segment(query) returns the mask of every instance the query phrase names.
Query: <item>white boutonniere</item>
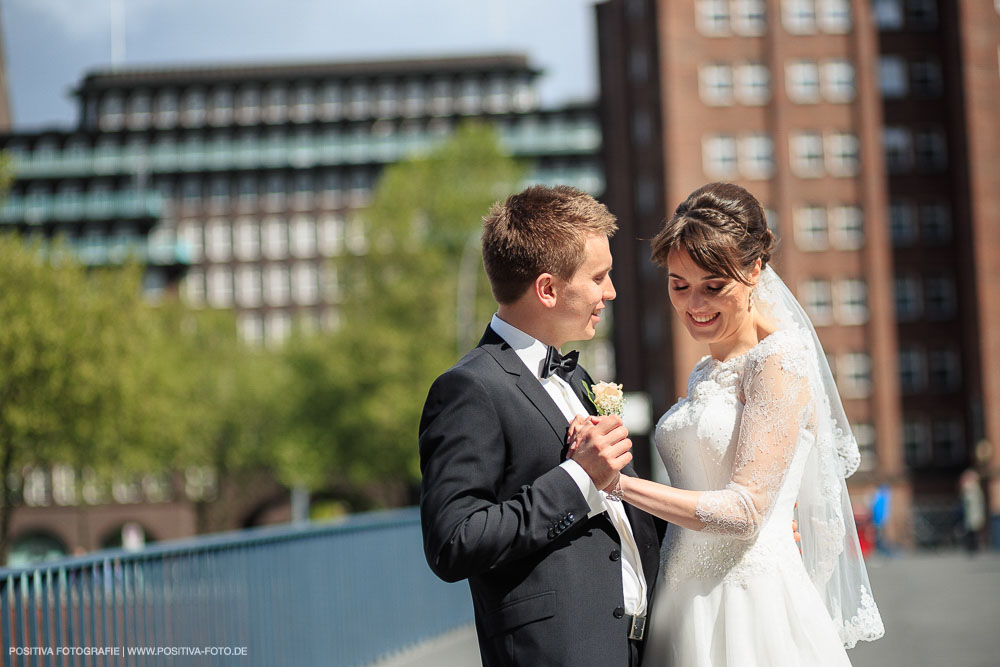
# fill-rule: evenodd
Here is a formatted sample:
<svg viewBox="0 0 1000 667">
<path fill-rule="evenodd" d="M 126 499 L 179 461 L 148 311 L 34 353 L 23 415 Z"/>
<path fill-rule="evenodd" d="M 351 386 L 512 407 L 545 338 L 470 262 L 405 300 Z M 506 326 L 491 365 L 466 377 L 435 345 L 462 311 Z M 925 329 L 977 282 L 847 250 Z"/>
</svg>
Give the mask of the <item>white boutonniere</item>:
<svg viewBox="0 0 1000 667">
<path fill-rule="evenodd" d="M 623 392 L 623 385 L 605 382 L 599 382 L 588 387 L 584 381 L 583 384 L 588 396 L 597 409 L 599 415 L 616 415 L 623 418 L 625 400 Z"/>
</svg>

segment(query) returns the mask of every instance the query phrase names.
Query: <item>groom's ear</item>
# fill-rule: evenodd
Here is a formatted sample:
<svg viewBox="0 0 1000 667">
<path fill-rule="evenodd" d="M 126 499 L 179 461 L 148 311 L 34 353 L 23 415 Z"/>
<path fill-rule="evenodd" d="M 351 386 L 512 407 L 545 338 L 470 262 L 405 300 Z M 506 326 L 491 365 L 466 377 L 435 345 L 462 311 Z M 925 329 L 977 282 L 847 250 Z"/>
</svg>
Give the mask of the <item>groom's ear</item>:
<svg viewBox="0 0 1000 667">
<path fill-rule="evenodd" d="M 557 288 L 555 276 L 549 273 L 541 273 L 535 280 L 533 284 L 534 293 L 539 302 L 547 308 L 551 308 L 555 306 L 557 301 Z"/>
</svg>

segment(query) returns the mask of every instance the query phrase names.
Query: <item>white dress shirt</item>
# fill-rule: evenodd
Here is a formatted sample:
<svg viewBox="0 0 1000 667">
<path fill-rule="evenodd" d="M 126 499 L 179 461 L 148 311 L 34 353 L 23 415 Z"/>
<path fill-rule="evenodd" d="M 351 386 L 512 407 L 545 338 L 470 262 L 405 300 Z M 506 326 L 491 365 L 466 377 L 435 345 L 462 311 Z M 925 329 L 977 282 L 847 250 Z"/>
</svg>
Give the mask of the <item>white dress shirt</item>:
<svg viewBox="0 0 1000 667">
<path fill-rule="evenodd" d="M 647 584 L 644 577 L 637 544 L 622 503 L 610 500 L 604 492 L 597 489 L 587 472 L 574 460 L 568 459 L 559 465 L 571 476 L 590 506 L 589 517 L 606 511 L 620 538 L 622 555 L 621 561 L 625 613 L 636 615 L 646 615 Z M 540 373 L 548 348 L 545 344 L 494 315 L 490 327 L 510 345 L 528 369 L 535 376 L 569 422 L 576 416 L 589 414 L 579 398 L 566 381 L 554 374 L 542 379 Z"/>
</svg>

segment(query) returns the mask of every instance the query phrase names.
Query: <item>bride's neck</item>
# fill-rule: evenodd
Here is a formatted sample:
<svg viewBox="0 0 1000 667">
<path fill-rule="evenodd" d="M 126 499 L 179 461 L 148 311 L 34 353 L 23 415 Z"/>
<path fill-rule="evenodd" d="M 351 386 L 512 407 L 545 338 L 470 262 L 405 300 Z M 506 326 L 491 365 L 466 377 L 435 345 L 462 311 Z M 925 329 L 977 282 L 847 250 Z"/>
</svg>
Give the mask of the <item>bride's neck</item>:
<svg viewBox="0 0 1000 667">
<path fill-rule="evenodd" d="M 774 323 L 762 317 L 755 309 L 746 323 L 731 337 L 725 340 L 710 344 L 711 356 L 718 361 L 725 361 L 743 355 L 776 330 Z"/>
</svg>

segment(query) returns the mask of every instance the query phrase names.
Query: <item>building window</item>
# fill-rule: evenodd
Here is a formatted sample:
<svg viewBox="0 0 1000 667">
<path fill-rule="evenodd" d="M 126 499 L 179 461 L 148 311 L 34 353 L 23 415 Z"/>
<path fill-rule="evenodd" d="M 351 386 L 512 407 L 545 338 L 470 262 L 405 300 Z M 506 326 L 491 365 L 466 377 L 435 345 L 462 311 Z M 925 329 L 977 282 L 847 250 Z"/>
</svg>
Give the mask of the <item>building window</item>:
<svg viewBox="0 0 1000 667">
<path fill-rule="evenodd" d="M 900 99 L 906 97 L 908 93 L 908 75 L 906 62 L 901 56 L 884 55 L 879 58 L 879 84 L 882 97 L 886 99 Z"/>
<path fill-rule="evenodd" d="M 294 88 L 292 103 L 291 115 L 294 122 L 305 122 L 313 119 L 316 110 L 315 103 L 315 95 L 313 87 L 308 84 L 300 84 Z"/>
<path fill-rule="evenodd" d="M 922 292 L 919 279 L 912 275 L 896 276 L 894 283 L 894 292 L 896 319 L 900 322 L 912 322 L 918 320 L 923 313 L 922 300 Z"/>
<path fill-rule="evenodd" d="M 350 88 L 350 95 L 348 109 L 351 116 L 355 118 L 365 117 L 368 113 L 371 96 L 370 86 L 365 82 L 358 81 L 352 84 Z"/>
<path fill-rule="evenodd" d="M 859 471 L 871 471 L 875 469 L 877 465 L 876 440 L 876 433 L 872 424 L 868 423 L 852 423 L 851 429 L 859 448 L 860 458 Z"/>
<path fill-rule="evenodd" d="M 773 143 L 770 137 L 765 134 L 752 134 L 740 139 L 739 145 L 740 153 L 740 170 L 744 177 L 751 179 L 767 179 L 773 175 L 774 167 Z"/>
<path fill-rule="evenodd" d="M 886 162 L 888 169 L 891 173 L 904 173 L 912 170 L 914 158 L 911 134 L 909 128 L 898 126 L 888 126 L 883 128 L 882 136 Z"/>
<path fill-rule="evenodd" d="M 261 231 L 262 238 L 261 243 L 264 256 L 271 259 L 282 259 L 286 257 L 288 253 L 288 242 L 287 227 L 282 219 L 274 217 L 270 217 L 264 220 Z"/>
<path fill-rule="evenodd" d="M 296 210 L 305 210 L 311 208 L 313 204 L 313 197 L 315 190 L 315 179 L 314 174 L 308 171 L 295 171 L 292 181 L 293 192 L 292 197 L 292 208 Z M 301 144 L 305 146 L 309 144 L 309 138 L 307 137 L 302 139 Z"/>
<path fill-rule="evenodd" d="M 285 87 L 280 85 L 271 85 L 265 90 L 263 102 L 263 117 L 266 123 L 279 123 L 284 122 L 287 116 L 288 106 L 288 102 L 287 91 Z"/>
<path fill-rule="evenodd" d="M 824 172 L 823 145 L 823 139 L 819 132 L 811 131 L 792 132 L 790 138 L 792 159 L 791 164 L 793 172 L 801 178 L 813 178 L 822 176 Z"/>
<path fill-rule="evenodd" d="M 804 104 L 816 103 L 820 101 L 820 80 L 818 64 L 814 61 L 808 60 L 793 60 L 786 65 L 786 88 L 789 99 L 795 103 Z"/>
<path fill-rule="evenodd" d="M 630 51 L 628 61 L 628 73 L 629 81 L 636 85 L 640 85 L 646 82 L 649 76 L 649 59 L 647 51 L 639 45 L 635 45 Z"/>
<path fill-rule="evenodd" d="M 820 28 L 823 32 L 834 34 L 847 34 L 851 28 L 851 12 L 849 0 L 817 0 L 817 21 Z"/>
<path fill-rule="evenodd" d="M 393 81 L 383 81 L 378 84 L 376 91 L 376 109 L 379 116 L 398 116 L 398 97 L 396 85 Z"/>
<path fill-rule="evenodd" d="M 264 336 L 264 328 L 262 316 L 258 313 L 241 313 L 238 320 L 238 327 L 240 336 L 243 341 L 251 345 L 259 345 L 263 342 Z"/>
<path fill-rule="evenodd" d="M 729 135 L 711 135 L 703 138 L 703 164 L 706 175 L 715 178 L 735 177 L 737 169 L 737 142 L 735 138 Z"/>
<path fill-rule="evenodd" d="M 770 99 L 770 71 L 767 66 L 760 63 L 745 63 L 735 68 L 736 90 L 736 95 L 741 103 L 750 106 L 756 106 L 766 104 Z"/>
<path fill-rule="evenodd" d="M 251 261 L 259 259 L 260 255 L 260 239 L 259 226 L 254 218 L 243 218 L 237 220 L 233 228 L 234 246 L 236 258 L 245 261 Z"/>
<path fill-rule="evenodd" d="M 917 418 L 905 418 L 903 422 L 903 441 L 904 457 L 907 464 L 912 467 L 919 467 L 929 464 L 932 458 L 932 450 L 929 430 L 925 421 Z"/>
<path fill-rule="evenodd" d="M 267 317 L 266 332 L 266 341 L 268 345 L 275 346 L 279 346 L 287 340 L 291 333 L 291 319 L 289 313 L 282 311 L 270 312 Z"/>
<path fill-rule="evenodd" d="M 129 103 L 129 127 L 133 129 L 142 129 L 148 126 L 150 120 L 151 104 L 151 97 L 148 91 L 137 91 L 131 97 Z"/>
<path fill-rule="evenodd" d="M 863 214 L 860 207 L 851 205 L 833 206 L 829 211 L 830 238 L 833 246 L 841 250 L 857 250 L 864 246 Z"/>
<path fill-rule="evenodd" d="M 461 113 L 468 114 L 477 113 L 480 109 L 481 95 L 481 85 L 479 79 L 473 76 L 468 76 L 461 79 L 457 103 Z M 634 57 L 630 57 L 630 72 L 633 63 Z M 631 54 L 634 56 L 635 52 Z"/>
<path fill-rule="evenodd" d="M 858 352 L 842 354 L 838 361 L 838 371 L 839 385 L 844 396 L 848 398 L 867 398 L 871 393 L 871 361 L 868 353 Z"/>
<path fill-rule="evenodd" d="M 254 87 L 244 87 L 239 90 L 237 100 L 237 109 L 236 114 L 237 122 L 244 125 L 256 123 L 260 115 L 260 93 L 258 89 Z"/>
<path fill-rule="evenodd" d="M 291 237 L 290 242 L 291 251 L 294 256 L 301 257 L 314 257 L 316 254 L 316 233 L 314 220 L 306 216 L 297 216 L 292 219 L 290 233 Z"/>
<path fill-rule="evenodd" d="M 233 293 L 232 274 L 225 266 L 213 266 L 208 268 L 207 273 L 207 301 L 210 306 L 218 308 L 227 308 L 231 306 L 233 301 Z"/>
<path fill-rule="evenodd" d="M 124 104 L 123 98 L 118 93 L 107 93 L 101 102 L 100 109 L 100 129 L 113 131 L 121 128 L 123 120 Z"/>
<path fill-rule="evenodd" d="M 826 209 L 820 206 L 805 206 L 795 209 L 795 241 L 799 249 L 806 251 L 819 251 L 826 250 L 828 246 L 828 236 L 827 213 Z"/>
<path fill-rule="evenodd" d="M 930 389 L 937 392 L 953 392 L 959 389 L 961 385 L 961 371 L 960 356 L 957 350 L 949 348 L 930 350 L 928 354 L 928 368 Z"/>
<path fill-rule="evenodd" d="M 890 234 L 893 247 L 909 247 L 915 243 L 917 236 L 917 228 L 912 206 L 908 201 L 894 200 L 890 203 L 889 212 Z"/>
<path fill-rule="evenodd" d="M 782 21 L 785 28 L 790 34 L 801 35 L 812 34 L 816 32 L 816 0 L 782 0 Z"/>
<path fill-rule="evenodd" d="M 760 36 L 766 34 L 767 26 L 766 4 L 764 0 L 734 0 L 731 4 L 731 20 L 733 31 L 741 36 Z"/>
<path fill-rule="evenodd" d="M 965 464 L 966 448 L 964 444 L 962 423 L 959 419 L 949 418 L 934 421 L 932 429 L 934 456 L 936 461 L 945 465 Z"/>
<path fill-rule="evenodd" d="M 863 280 L 855 279 L 847 279 L 836 282 L 837 307 L 836 320 L 843 325 L 859 325 L 865 323 L 868 319 L 867 292 L 866 284 Z"/>
<path fill-rule="evenodd" d="M 824 62 L 821 66 L 823 95 L 828 101 L 836 103 L 852 102 L 856 95 L 855 69 L 850 61 L 842 59 L 833 59 Z"/>
<path fill-rule="evenodd" d="M 926 388 L 926 373 L 923 350 L 917 346 L 908 345 L 899 347 L 898 357 L 900 388 L 903 394 L 910 395 L 920 393 Z"/>
<path fill-rule="evenodd" d="M 908 28 L 933 29 L 937 27 L 938 22 L 937 7 L 936 0 L 905 0 L 906 22 Z"/>
<path fill-rule="evenodd" d="M 720 36 L 729 34 L 730 12 L 729 0 L 698 0 L 696 20 L 697 27 L 701 33 L 707 36 Z"/>
<path fill-rule="evenodd" d="M 943 81 L 940 61 L 929 57 L 912 60 L 910 64 L 910 72 L 913 95 L 925 98 L 935 98 L 940 97 L 943 91 Z"/>
<path fill-rule="evenodd" d="M 202 231 L 202 226 L 195 222 L 188 222 L 181 225 L 178 230 L 178 237 L 186 249 L 192 262 L 198 263 L 202 260 L 204 247 Z"/>
<path fill-rule="evenodd" d="M 311 263 L 299 262 L 294 265 L 292 276 L 293 298 L 295 302 L 300 305 L 312 305 L 317 303 L 319 294 L 318 272 L 316 266 Z"/>
<path fill-rule="evenodd" d="M 222 262 L 227 261 L 231 258 L 232 244 L 231 231 L 228 223 L 224 220 L 212 220 L 207 224 L 205 229 L 206 239 L 206 257 L 210 260 L 216 262 Z"/>
<path fill-rule="evenodd" d="M 229 182 L 224 176 L 215 176 L 209 181 L 208 196 L 208 201 L 209 207 L 215 211 L 219 211 L 223 210 L 227 207 L 229 198 Z"/>
<path fill-rule="evenodd" d="M 860 142 L 855 134 L 836 132 L 826 136 L 826 168 L 830 175 L 848 177 L 857 175 L 860 163 Z"/>
<path fill-rule="evenodd" d="M 235 274 L 236 286 L 236 298 L 237 304 L 243 307 L 256 307 L 260 305 L 262 296 L 261 277 L 261 272 L 259 267 L 254 265 L 243 265 L 238 267 Z"/>
<path fill-rule="evenodd" d="M 873 7 L 876 25 L 879 30 L 900 30 L 903 26 L 903 21 L 902 0 L 873 0 Z"/>
<path fill-rule="evenodd" d="M 290 291 L 289 284 L 289 272 L 286 266 L 278 264 L 268 265 L 266 269 L 264 288 L 264 295 L 267 304 L 271 306 L 283 306 L 288 304 Z"/>
<path fill-rule="evenodd" d="M 206 99 L 205 92 L 199 88 L 194 88 L 186 91 L 182 96 L 181 105 L 182 122 L 188 126 L 200 126 L 205 122 L 206 108 Z"/>
<path fill-rule="evenodd" d="M 317 230 L 318 234 L 318 248 L 321 255 L 328 257 L 339 255 L 342 251 L 344 243 L 344 222 L 341 216 L 335 214 L 325 216 L 321 219 Z"/>
<path fill-rule="evenodd" d="M 927 129 L 914 132 L 914 151 L 916 166 L 920 169 L 926 171 L 939 171 L 947 168 L 947 147 L 944 133 L 936 129 Z"/>
<path fill-rule="evenodd" d="M 831 286 L 827 280 L 807 280 L 802 283 L 799 290 L 801 303 L 809 315 L 814 325 L 819 326 L 827 325 L 832 323 L 833 302 Z"/>
<path fill-rule="evenodd" d="M 237 182 L 237 207 L 243 210 L 252 210 L 256 206 L 258 190 L 256 176 L 253 174 L 241 174 Z"/>
<path fill-rule="evenodd" d="M 185 302 L 189 305 L 196 307 L 203 305 L 205 300 L 205 290 L 204 275 L 201 269 L 195 268 L 189 269 L 183 280 L 182 287 L 182 292 L 184 296 Z"/>
<path fill-rule="evenodd" d="M 919 207 L 920 233 L 922 240 L 929 245 L 944 245 L 950 242 L 952 238 L 952 230 L 950 208 L 947 203 L 936 203 L 924 204 Z"/>
<path fill-rule="evenodd" d="M 329 82 L 323 85 L 320 95 L 320 112 L 324 119 L 330 120 L 339 119 L 343 111 L 343 90 L 339 82 Z"/>
<path fill-rule="evenodd" d="M 211 122 L 215 125 L 227 125 L 232 121 L 234 100 L 232 90 L 228 88 L 220 88 L 212 91 L 209 109 L 211 118 Z"/>
<path fill-rule="evenodd" d="M 284 203 L 287 187 L 285 176 L 281 173 L 271 173 L 266 176 L 264 183 L 264 207 L 273 211 L 284 209 Z"/>
<path fill-rule="evenodd" d="M 404 96 L 404 108 L 406 116 L 418 116 L 423 113 L 427 97 L 427 88 L 424 83 L 418 80 L 410 80 L 406 82 Z"/>
<path fill-rule="evenodd" d="M 705 104 L 712 106 L 726 106 L 733 103 L 734 93 L 733 70 L 728 64 L 711 64 L 700 67 L 699 72 L 699 89 L 702 100 Z"/>
<path fill-rule="evenodd" d="M 926 277 L 924 283 L 926 316 L 930 319 L 939 320 L 949 320 L 956 314 L 956 292 L 953 277 L 946 275 L 932 275 Z"/>
<path fill-rule="evenodd" d="M 154 106 L 155 122 L 158 127 L 168 127 L 173 125 L 177 122 L 178 104 L 178 97 L 175 91 L 167 89 L 157 93 Z"/>
</svg>

